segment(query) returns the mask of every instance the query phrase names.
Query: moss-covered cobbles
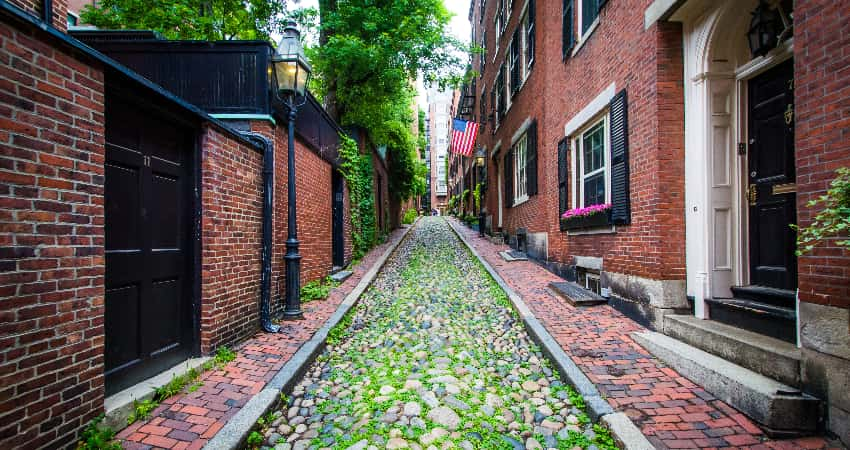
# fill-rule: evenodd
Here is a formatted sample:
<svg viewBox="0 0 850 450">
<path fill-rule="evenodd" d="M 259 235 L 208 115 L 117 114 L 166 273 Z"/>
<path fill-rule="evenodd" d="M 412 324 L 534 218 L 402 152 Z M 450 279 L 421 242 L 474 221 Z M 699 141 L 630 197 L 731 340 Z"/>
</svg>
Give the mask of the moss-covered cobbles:
<svg viewBox="0 0 850 450">
<path fill-rule="evenodd" d="M 608 448 L 614 446 L 607 429 L 591 424 L 583 410 L 583 400 L 571 389 L 562 383 L 513 312 L 505 294 L 470 254 L 441 218 L 423 218 L 382 270 L 376 281 L 329 339 L 327 349 L 312 365 L 279 410 L 263 420 L 263 435 L 255 435 L 254 442 L 281 449 L 442 449 L 449 448 L 474 449 Z"/>
</svg>

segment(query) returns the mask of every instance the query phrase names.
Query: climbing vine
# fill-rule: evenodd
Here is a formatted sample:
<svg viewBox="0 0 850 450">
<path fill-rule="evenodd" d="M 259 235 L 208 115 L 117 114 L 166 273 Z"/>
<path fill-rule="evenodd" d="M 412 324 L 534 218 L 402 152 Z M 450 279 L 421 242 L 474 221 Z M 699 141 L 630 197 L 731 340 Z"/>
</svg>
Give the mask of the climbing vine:
<svg viewBox="0 0 850 450">
<path fill-rule="evenodd" d="M 794 225 L 791 227 L 798 231 L 796 255 L 800 256 L 810 251 L 820 242 L 830 237 L 837 237 L 844 238 L 835 241 L 837 245 L 850 249 L 850 167 L 838 168 L 836 178 L 831 182 L 830 187 L 825 194 L 807 203 L 810 208 L 820 206 L 820 210 L 816 214 L 812 223 L 807 227 L 800 228 Z"/>
<path fill-rule="evenodd" d="M 353 258 L 358 259 L 365 255 L 377 242 L 377 227 L 375 213 L 375 207 L 373 169 L 371 157 L 361 153 L 355 141 L 349 137 L 341 134 L 340 139 L 339 155 L 341 160 L 340 171 L 347 183 L 351 205 L 351 235 L 353 250 Z"/>
</svg>

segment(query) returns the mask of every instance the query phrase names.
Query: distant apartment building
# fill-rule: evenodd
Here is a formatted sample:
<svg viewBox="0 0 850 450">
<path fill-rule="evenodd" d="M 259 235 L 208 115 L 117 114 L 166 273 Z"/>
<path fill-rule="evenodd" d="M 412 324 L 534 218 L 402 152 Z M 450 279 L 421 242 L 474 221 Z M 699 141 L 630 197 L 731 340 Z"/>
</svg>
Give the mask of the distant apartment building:
<svg viewBox="0 0 850 450">
<path fill-rule="evenodd" d="M 430 142 L 431 182 L 432 191 L 431 198 L 432 209 L 444 211 L 448 197 L 447 172 L 447 162 L 450 137 L 451 122 L 452 90 L 442 91 L 433 87 L 427 90 L 428 112 L 428 118 L 430 129 L 429 138 Z"/>
</svg>

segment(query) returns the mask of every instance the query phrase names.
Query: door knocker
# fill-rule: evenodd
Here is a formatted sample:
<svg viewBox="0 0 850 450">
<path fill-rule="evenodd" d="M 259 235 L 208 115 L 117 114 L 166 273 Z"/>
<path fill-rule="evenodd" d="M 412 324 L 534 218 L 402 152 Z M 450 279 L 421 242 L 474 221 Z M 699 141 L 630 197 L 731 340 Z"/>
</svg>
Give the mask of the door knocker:
<svg viewBox="0 0 850 450">
<path fill-rule="evenodd" d="M 792 104 L 789 103 L 784 113 L 784 116 L 786 125 L 790 125 L 793 121 L 794 116 L 794 112 Z"/>
</svg>

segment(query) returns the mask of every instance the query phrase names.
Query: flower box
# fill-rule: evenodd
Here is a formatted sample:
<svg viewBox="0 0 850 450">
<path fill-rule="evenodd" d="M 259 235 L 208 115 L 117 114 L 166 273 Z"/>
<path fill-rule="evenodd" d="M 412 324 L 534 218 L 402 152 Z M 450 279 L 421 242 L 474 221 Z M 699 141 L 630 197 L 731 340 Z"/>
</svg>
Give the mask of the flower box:
<svg viewBox="0 0 850 450">
<path fill-rule="evenodd" d="M 607 207 L 601 208 L 595 211 L 571 215 L 569 210 L 564 216 L 560 218 L 560 230 L 563 231 L 591 229 L 609 226 L 611 223 L 611 209 L 609 204 Z"/>
</svg>

